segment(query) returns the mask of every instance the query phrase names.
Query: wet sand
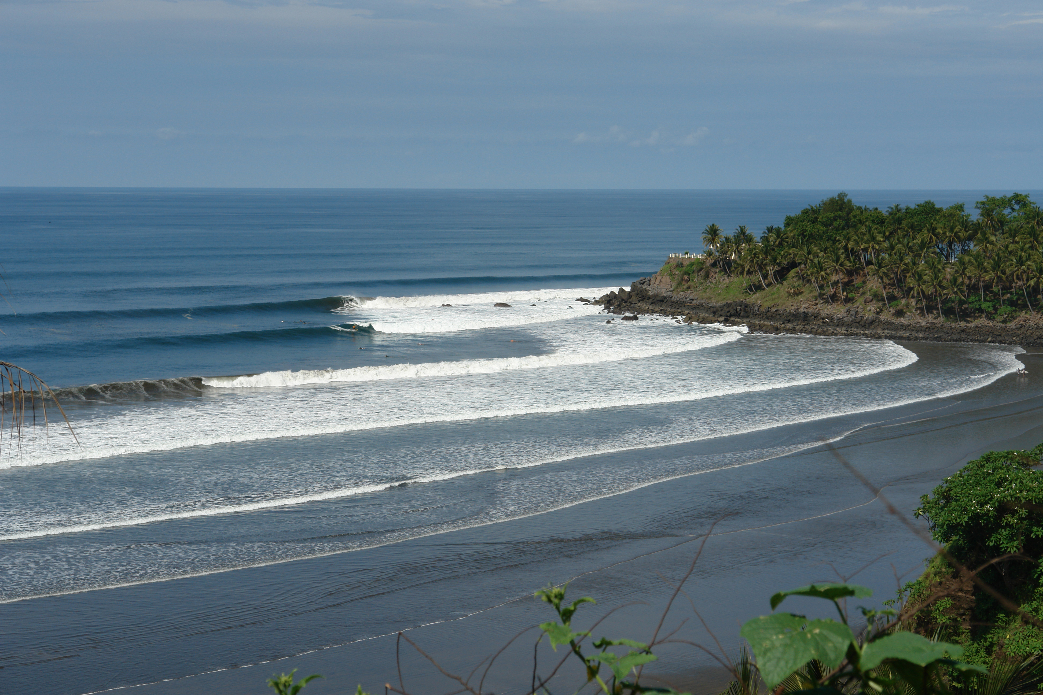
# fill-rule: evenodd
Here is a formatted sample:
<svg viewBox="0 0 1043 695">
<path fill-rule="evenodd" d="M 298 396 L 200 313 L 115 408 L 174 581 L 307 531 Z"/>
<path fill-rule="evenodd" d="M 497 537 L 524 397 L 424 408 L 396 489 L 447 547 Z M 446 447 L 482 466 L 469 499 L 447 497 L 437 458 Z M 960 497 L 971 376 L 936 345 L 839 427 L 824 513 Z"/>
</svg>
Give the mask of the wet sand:
<svg viewBox="0 0 1043 695">
<path fill-rule="evenodd" d="M 464 675 L 520 632 L 550 618 L 549 608 L 531 596 L 545 584 L 570 581 L 570 596 L 594 596 L 599 604 L 582 610 L 576 624 L 582 627 L 620 606 L 594 633 L 648 641 L 676 583 L 686 572 L 706 532 L 714 530 L 663 630 L 717 652 L 715 637 L 732 657 L 739 649 L 738 628 L 742 621 L 769 612 L 768 597 L 775 591 L 811 582 L 849 578 L 874 589 L 873 605 L 893 597 L 897 584 L 916 577 L 930 551 L 821 445 L 789 456 L 673 480 L 533 517 L 339 555 L 180 580 L 6 605 L 7 635 L 28 624 L 42 637 L 72 620 L 95 626 L 76 638 L 92 645 L 85 657 L 57 660 L 40 669 L 49 654 L 30 645 L 6 650 L 3 673 L 8 686 L 44 693 L 78 693 L 106 690 L 152 668 L 174 680 L 135 687 L 130 692 L 157 695 L 204 692 L 261 693 L 273 672 L 323 673 L 303 692 L 313 695 L 353 692 L 357 683 L 376 694 L 389 682 L 398 685 L 395 630 L 402 630 L 449 671 Z M 951 398 L 688 445 L 683 454 L 751 450 L 840 430 L 857 430 L 835 443 L 838 450 L 909 516 L 922 496 L 968 460 L 987 450 L 1030 447 L 1043 440 L 1043 360 L 1039 354 L 1023 354 L 1029 377 L 1006 376 L 984 389 Z M 717 665 L 706 653 L 685 643 L 658 649 L 663 659 L 646 672 L 695 693 L 717 692 L 724 683 Z M 503 652 L 483 683 L 483 691 L 520 692 L 531 685 L 536 631 L 528 631 Z M 403 683 L 410 693 L 447 693 L 461 689 L 403 642 L 400 651 Z M 166 623 L 136 623 L 142 605 L 157 607 L 174 622 L 194 621 L 199 627 L 188 638 L 166 639 Z M 541 647 L 536 670 L 545 677 L 563 655 Z M 573 691 L 577 673 L 566 669 L 552 692 Z M 791 609 L 813 613 L 822 606 L 793 600 Z M 914 352 L 946 349 L 933 344 L 906 344 Z M 206 663 L 223 670 L 187 677 Z M 256 655 L 248 664 L 235 662 L 244 652 Z M 222 616 L 222 630 L 213 629 L 213 616 Z M 714 632 L 704 631 L 694 609 Z"/>
</svg>

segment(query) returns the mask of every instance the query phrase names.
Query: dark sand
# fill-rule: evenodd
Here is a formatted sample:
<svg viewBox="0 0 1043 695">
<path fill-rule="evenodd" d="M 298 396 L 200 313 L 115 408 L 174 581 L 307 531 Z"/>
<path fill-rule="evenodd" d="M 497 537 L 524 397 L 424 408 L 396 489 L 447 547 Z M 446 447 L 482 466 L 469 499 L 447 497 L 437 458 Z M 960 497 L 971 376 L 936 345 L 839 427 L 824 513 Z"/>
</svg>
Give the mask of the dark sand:
<svg viewBox="0 0 1043 695">
<path fill-rule="evenodd" d="M 13 692 L 74 693 L 104 690 L 149 669 L 177 676 L 202 671 L 203 662 L 224 670 L 132 688 L 141 695 L 264 693 L 264 680 L 276 672 L 323 673 L 303 692 L 313 695 L 353 692 L 357 682 L 376 695 L 387 682 L 398 684 L 393 631 L 401 629 L 450 671 L 464 675 L 522 630 L 550 618 L 549 608 L 532 598 L 534 589 L 571 579 L 570 595 L 596 597 L 599 605 L 582 609 L 578 625 L 628 603 L 600 626 L 595 633 L 648 641 L 676 582 L 685 574 L 706 531 L 717 525 L 664 629 L 717 652 L 716 645 L 693 614 L 693 604 L 729 654 L 738 652 L 740 622 L 769 611 L 768 598 L 774 591 L 843 576 L 874 588 L 874 605 L 893 597 L 898 582 L 915 578 L 930 551 L 821 446 L 777 459 L 674 480 L 538 516 L 351 553 L 196 578 L 10 604 L 5 609 L 7 643 L 2 677 Z M 990 449 L 1027 448 L 1043 440 L 1043 358 L 1038 354 L 1020 355 L 1031 376 L 1009 376 L 970 394 L 843 418 L 844 422 L 812 423 L 706 442 L 684 452 L 756 449 L 842 427 L 860 429 L 836 443 L 839 451 L 905 512 L 911 512 L 921 497 L 965 462 Z M 718 692 L 725 682 L 711 657 L 687 644 L 661 648 L 663 659 L 648 670 L 675 686 L 701 693 Z M 79 656 L 38 667 L 48 654 L 10 639 L 21 624 L 39 635 L 68 620 L 100 625 L 77 638 L 92 646 Z M 504 652 L 484 683 L 484 691 L 518 692 L 531 684 L 535 632 L 526 633 Z M 404 685 L 414 693 L 448 693 L 460 689 L 403 643 L 401 661 Z M 198 631 L 166 639 L 164 624 L 127 624 L 121 616 L 142 614 L 141 603 L 160 608 L 171 622 L 197 621 Z M 211 617 L 238 612 L 250 618 L 213 631 Z M 540 650 L 539 673 L 546 676 L 563 653 Z M 794 599 L 787 608 L 819 613 L 824 607 Z M 575 670 L 551 692 L 574 691 Z M 262 654 L 252 665 L 235 663 L 236 653 Z M 913 351 L 946 349 L 935 345 L 908 344 Z M 379 633 L 363 626 L 386 625 Z"/>
</svg>

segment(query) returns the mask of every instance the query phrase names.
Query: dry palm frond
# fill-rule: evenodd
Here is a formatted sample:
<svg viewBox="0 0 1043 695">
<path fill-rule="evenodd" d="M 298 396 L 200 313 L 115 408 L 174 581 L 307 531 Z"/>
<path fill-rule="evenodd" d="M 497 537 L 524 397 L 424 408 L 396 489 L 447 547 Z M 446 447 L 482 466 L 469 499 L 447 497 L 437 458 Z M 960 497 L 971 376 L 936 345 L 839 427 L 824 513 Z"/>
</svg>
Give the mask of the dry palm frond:
<svg viewBox="0 0 1043 695">
<path fill-rule="evenodd" d="M 0 443 L 5 434 L 17 440 L 21 438 L 27 416 L 31 416 L 31 424 L 36 425 L 37 409 L 39 409 L 45 428 L 48 422 L 47 401 L 51 400 L 61 414 L 74 439 L 78 441 L 69 421 L 56 397 L 48 385 L 34 373 L 6 361 L 0 361 Z"/>
<path fill-rule="evenodd" d="M 1043 654 L 1034 654 L 1022 660 L 1014 658 L 1004 659 L 1000 657 L 994 658 L 987 674 L 972 676 L 964 690 L 967 695 L 1034 695 L 1039 692 L 1043 683 Z"/>
<path fill-rule="evenodd" d="M 760 695 L 762 680 L 753 656 L 746 645 L 742 645 L 739 655 L 734 663 L 733 672 L 735 678 L 721 695 Z"/>
</svg>

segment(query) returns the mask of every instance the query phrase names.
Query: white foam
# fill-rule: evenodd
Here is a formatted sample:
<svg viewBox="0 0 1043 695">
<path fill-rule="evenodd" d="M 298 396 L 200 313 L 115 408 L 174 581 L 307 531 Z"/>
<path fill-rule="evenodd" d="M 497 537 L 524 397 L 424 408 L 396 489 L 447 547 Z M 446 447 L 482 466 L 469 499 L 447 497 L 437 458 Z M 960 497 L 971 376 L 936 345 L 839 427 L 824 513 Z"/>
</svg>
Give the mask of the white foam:
<svg viewBox="0 0 1043 695">
<path fill-rule="evenodd" d="M 556 367 L 586 365 L 652 357 L 709 348 L 739 339 L 741 331 L 722 331 L 718 333 L 705 333 L 651 346 L 616 347 L 609 349 L 504 358 L 478 359 L 412 364 L 408 363 L 383 366 L 368 366 L 338 370 L 334 369 L 268 372 L 249 376 L 203 378 L 204 385 L 217 388 L 241 388 L 276 387 L 340 383 L 354 383 L 400 379 L 414 379 L 489 374 L 508 371 L 546 369 Z"/>
<path fill-rule="evenodd" d="M 58 433 L 31 442 L 3 460 L 6 466 L 35 465 L 287 437 L 303 437 L 413 425 L 675 403 L 858 378 L 907 366 L 918 360 L 915 354 L 893 343 L 864 343 L 864 353 L 843 364 L 809 364 L 804 367 L 805 376 L 787 379 L 775 368 L 734 375 L 727 381 L 713 378 L 713 359 L 704 364 L 702 377 L 682 365 L 663 364 L 668 357 L 644 360 L 640 369 L 606 371 L 598 365 L 561 366 L 554 375 L 535 370 L 430 378 L 418 383 L 408 380 L 368 386 L 363 382 L 351 389 L 337 388 L 288 392 L 276 400 L 261 391 L 236 398 L 165 404 L 132 410 L 112 418 L 86 423 L 77 428 L 80 446 Z M 822 350 L 822 340 L 791 338 L 805 341 L 807 354 L 816 344 Z"/>
<path fill-rule="evenodd" d="M 601 311 L 601 307 L 576 301 L 580 297 L 594 300 L 614 288 L 575 288 L 446 295 L 430 295 L 399 297 L 380 297 L 364 299 L 347 296 L 345 306 L 334 312 L 355 318 L 362 324 L 371 324 L 378 332 L 395 334 L 425 334 L 526 326 L 573 319 L 579 316 L 595 314 Z M 509 304 L 510 308 L 494 306 L 498 303 Z"/>
<path fill-rule="evenodd" d="M 85 496 L 76 511 L 63 503 L 52 514 L 36 514 L 36 520 L 11 514 L 4 541 L 93 531 L 200 517 L 209 517 L 298 505 L 380 491 L 405 482 L 422 483 L 453 479 L 500 468 L 533 468 L 578 457 L 655 448 L 918 402 L 975 389 L 1020 366 L 1010 349 L 963 347 L 945 367 L 941 362 L 902 381 L 878 379 L 863 385 L 822 376 L 836 386 L 796 392 L 792 398 L 737 399 L 685 409 L 669 409 L 670 423 L 628 425 L 607 437 L 582 435 L 573 442 L 557 436 L 545 442 L 538 436 L 529 441 L 459 443 L 456 448 L 416 447 L 412 454 L 399 449 L 390 457 L 364 449 L 343 464 L 384 479 L 315 490 L 327 484 L 323 470 L 305 462 L 303 470 L 316 473 L 306 482 L 281 462 L 228 471 L 230 481 L 249 470 L 236 493 L 242 501 L 216 497 L 205 477 L 183 491 L 183 511 L 167 512 L 175 503 L 157 486 L 155 506 L 110 504 L 103 510 Z M 176 549 L 142 553 L 132 547 L 115 549 L 103 572 L 90 552 L 93 540 L 74 554 L 68 551 L 80 546 L 55 545 L 64 567 L 41 578 L 37 584 L 1 594 L 7 601 L 119 585 L 132 576 L 135 583 L 164 580 L 343 552 L 536 514 L 623 492 L 657 482 L 752 462 L 752 451 L 743 463 L 719 457 L 701 463 L 682 454 L 637 457 L 623 466 L 587 467 L 575 480 L 576 471 L 556 469 L 500 479 L 489 489 L 498 495 L 494 504 L 464 518 L 402 528 L 395 526 L 361 538 L 339 541 L 305 538 L 275 549 L 265 544 L 208 543 L 205 552 L 185 556 Z M 836 339 L 756 337 L 750 350 L 770 351 L 792 341 L 791 354 L 814 354 L 837 344 Z M 845 347 L 861 358 L 885 354 L 897 359 L 908 353 L 897 345 L 845 340 Z M 996 369 L 979 370 L 981 381 L 969 382 L 959 364 L 968 357 L 985 361 Z M 844 421 L 816 428 L 817 433 L 843 434 Z M 780 443 L 776 456 L 809 445 Z M 191 457 L 183 460 L 206 471 L 207 457 Z M 890 388 L 908 382 L 911 388 Z M 118 476 L 121 468 L 112 468 L 111 475 Z M 34 562 L 49 562 L 43 554 Z M 294 412 L 293 402 L 284 412 Z"/>
</svg>

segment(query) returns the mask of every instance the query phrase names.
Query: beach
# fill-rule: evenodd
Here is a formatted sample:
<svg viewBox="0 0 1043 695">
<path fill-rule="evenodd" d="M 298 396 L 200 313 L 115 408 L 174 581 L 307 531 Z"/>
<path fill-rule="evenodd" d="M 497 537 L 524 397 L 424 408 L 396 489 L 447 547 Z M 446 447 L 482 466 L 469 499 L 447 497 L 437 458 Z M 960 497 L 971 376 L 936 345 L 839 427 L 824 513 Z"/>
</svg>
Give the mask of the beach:
<svg viewBox="0 0 1043 695">
<path fill-rule="evenodd" d="M 758 463 L 743 455 L 790 441 L 806 441 L 819 432 L 851 431 L 835 443 L 836 449 L 906 514 L 944 477 L 984 450 L 1029 447 L 1043 440 L 1039 355 L 1022 354 L 1030 377 L 1008 376 L 984 388 L 960 395 L 846 418 L 713 440 L 656 455 L 737 455 L 736 466 L 688 476 L 512 522 L 436 535 L 351 553 L 174 581 L 8 604 L 3 608 L 9 624 L 34 626 L 5 653 L 7 678 L 31 672 L 40 692 L 59 692 L 76 682 L 83 692 L 102 690 L 115 678 L 138 680 L 155 671 L 174 680 L 134 688 L 135 693 L 260 692 L 263 680 L 278 671 L 321 672 L 325 678 L 308 686 L 312 693 L 341 692 L 360 683 L 373 693 L 396 678 L 394 630 L 402 630 L 449 669 L 464 673 L 524 628 L 548 618 L 546 606 L 530 598 L 544 584 L 570 581 L 570 592 L 599 600 L 591 615 L 638 600 L 646 605 L 628 607 L 602 625 L 606 634 L 646 640 L 662 607 L 697 551 L 700 536 L 714 529 L 686 589 L 719 641 L 734 657 L 739 622 L 768 611 L 767 598 L 774 591 L 842 575 L 873 588 L 875 605 L 894 596 L 896 577 L 914 579 L 930 549 L 886 513 L 882 504 L 820 445 Z M 656 672 L 669 681 L 710 692 L 721 676 L 704 653 L 680 646 L 666 649 Z M 496 691 L 512 689 L 531 676 L 533 632 L 504 654 L 490 677 Z M 404 676 L 410 692 L 440 692 L 452 686 L 408 648 L 403 653 Z M 185 678 L 183 673 L 205 652 L 215 664 L 234 660 L 247 646 L 256 662 Z M 689 619 L 681 635 L 715 649 L 686 600 L 675 606 L 676 622 Z M 91 627 L 56 642 L 71 617 Z M 947 350 L 945 345 L 908 345 L 922 354 Z M 144 604 L 152 607 L 147 620 L 128 621 Z M 61 655 L 42 672 L 31 665 Z M 297 646 L 299 656 L 285 654 L 288 643 Z M 611 455 L 596 463 L 611 466 Z"/>
<path fill-rule="evenodd" d="M 9 224 L 29 234 L 48 224 L 59 241 L 7 276 L 19 312 L 4 316 L 6 357 L 46 377 L 60 398 L 77 439 L 55 421 L 27 428 L 18 441 L 5 438 L 0 467 L 0 619 L 6 624 L 0 658 L 6 686 L 59 695 L 107 691 L 257 693 L 275 672 L 323 673 L 306 692 L 378 691 L 398 678 L 395 635 L 400 630 L 447 669 L 464 675 L 520 632 L 551 617 L 535 590 L 570 581 L 569 596 L 591 595 L 580 622 L 633 602 L 598 626 L 609 636 L 648 640 L 669 597 L 713 529 L 664 629 L 715 650 L 692 604 L 730 656 L 738 652 L 738 622 L 769 611 L 768 596 L 778 590 L 855 573 L 881 603 L 918 572 L 930 549 L 898 523 L 822 442 L 829 442 L 905 513 L 961 463 L 990 448 L 1037 445 L 1041 387 L 1036 351 L 1009 344 L 940 343 L 760 332 L 742 321 L 690 323 L 652 314 L 627 323 L 589 301 L 654 270 L 665 251 L 626 245 L 636 225 L 659 230 L 669 248 L 714 204 L 740 216 L 750 196 L 642 193 L 172 192 L 115 194 L 48 192 L 8 196 Z M 680 643 L 660 647 L 662 659 L 646 671 L 699 692 L 713 692 L 722 674 L 707 653 Z M 532 686 L 534 633 L 530 630 L 499 655 L 482 691 L 509 692 Z M 405 642 L 398 644 L 406 690 L 427 693 L 459 689 Z M 790 193 L 766 196 L 756 214 L 781 215 L 793 202 Z M 537 674 L 546 677 L 561 654 L 539 649 Z M 608 234 L 608 251 L 591 255 L 591 245 Z"/>
</svg>

